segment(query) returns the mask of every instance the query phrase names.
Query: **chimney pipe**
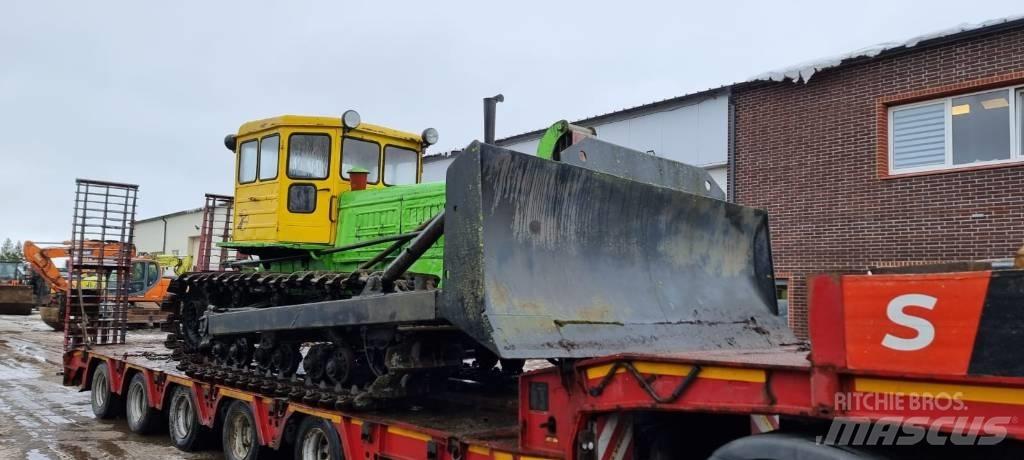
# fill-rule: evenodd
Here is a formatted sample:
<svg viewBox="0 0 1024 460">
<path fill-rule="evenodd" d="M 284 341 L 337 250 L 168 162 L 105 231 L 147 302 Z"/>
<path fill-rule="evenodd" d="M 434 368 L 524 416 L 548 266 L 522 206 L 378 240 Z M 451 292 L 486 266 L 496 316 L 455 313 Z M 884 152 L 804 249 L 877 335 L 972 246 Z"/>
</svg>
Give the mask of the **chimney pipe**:
<svg viewBox="0 0 1024 460">
<path fill-rule="evenodd" d="M 484 109 L 484 142 L 488 144 L 493 144 L 495 139 L 496 103 L 505 101 L 502 94 L 498 94 L 492 97 L 487 97 L 483 99 Z"/>
</svg>

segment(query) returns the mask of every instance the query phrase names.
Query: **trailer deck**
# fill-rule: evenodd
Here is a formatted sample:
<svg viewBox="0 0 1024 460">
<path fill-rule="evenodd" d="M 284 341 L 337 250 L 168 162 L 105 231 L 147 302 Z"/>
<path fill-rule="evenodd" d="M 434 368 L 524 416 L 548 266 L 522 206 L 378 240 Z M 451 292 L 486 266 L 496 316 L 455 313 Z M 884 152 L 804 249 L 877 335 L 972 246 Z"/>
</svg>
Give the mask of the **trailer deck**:
<svg viewBox="0 0 1024 460">
<path fill-rule="evenodd" d="M 691 352 L 667 354 L 622 354 L 568 362 L 531 370 L 519 378 L 517 394 L 463 386 L 411 402 L 410 406 L 375 412 L 349 411 L 299 404 L 259 393 L 196 380 L 179 372 L 161 343 L 152 337 L 130 337 L 127 345 L 111 345 L 71 351 L 65 357 L 65 384 L 89 388 L 90 372 L 101 362 L 113 370 L 110 381 L 114 392 L 123 392 L 127 379 L 136 372 L 145 375 L 151 407 L 163 408 L 169 388 L 177 384 L 194 391 L 203 425 L 214 427 L 228 400 L 248 402 L 257 421 L 260 444 L 276 448 L 289 441 L 287 427 L 310 415 L 328 421 L 336 428 L 345 458 L 518 459 L 557 458 L 632 458 L 647 420 L 677 414 L 773 419 L 770 428 L 786 427 L 787 421 L 828 422 L 842 420 L 911 424 L 939 433 L 1006 437 L 1014 443 L 1024 439 L 1024 371 L 1014 361 L 995 368 L 991 361 L 1004 357 L 987 348 L 989 335 L 1010 335 L 1024 323 L 1007 320 L 1002 304 L 1024 298 L 1024 271 L 943 274 L 819 277 L 811 280 L 811 343 L 760 350 Z M 940 307 L 906 310 L 933 324 L 933 340 L 943 348 L 865 352 L 876 345 L 865 340 L 876 336 L 882 342 L 914 339 L 914 327 L 887 324 L 893 300 L 910 295 L 931 295 Z M 984 318 L 995 313 L 1002 313 L 1002 323 Z M 885 361 L 874 359 L 878 353 L 892 353 Z M 923 353 L 909 360 L 901 353 Z"/>
</svg>

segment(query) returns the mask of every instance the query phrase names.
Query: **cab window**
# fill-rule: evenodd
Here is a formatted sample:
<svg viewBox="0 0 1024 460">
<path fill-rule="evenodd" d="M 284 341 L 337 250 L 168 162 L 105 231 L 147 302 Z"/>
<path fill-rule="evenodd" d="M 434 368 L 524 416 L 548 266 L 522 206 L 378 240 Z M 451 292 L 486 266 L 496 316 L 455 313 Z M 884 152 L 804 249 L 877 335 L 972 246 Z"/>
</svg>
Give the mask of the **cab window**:
<svg viewBox="0 0 1024 460">
<path fill-rule="evenodd" d="M 389 145 L 384 148 L 384 185 L 398 185 L 415 184 L 416 180 L 418 165 L 418 155 L 416 151 L 404 148 Z"/>
<path fill-rule="evenodd" d="M 131 280 L 129 288 L 130 292 L 134 294 L 143 294 L 158 281 L 160 275 L 157 270 L 155 262 L 151 261 L 137 261 L 132 263 L 131 274 Z"/>
<path fill-rule="evenodd" d="M 279 136 L 274 135 L 265 137 L 260 141 L 259 160 L 259 178 L 261 181 L 276 179 L 278 174 L 279 144 Z"/>
<path fill-rule="evenodd" d="M 289 137 L 287 176 L 292 179 L 326 179 L 328 175 L 330 156 L 330 137 L 325 134 L 294 134 Z"/>
<path fill-rule="evenodd" d="M 253 140 L 242 143 L 239 150 L 238 175 L 238 183 L 243 184 L 251 183 L 256 180 L 257 162 L 257 156 L 258 146 L 256 141 Z"/>
<path fill-rule="evenodd" d="M 367 178 L 368 183 L 378 183 L 379 171 L 379 162 L 380 146 L 376 143 L 348 137 L 343 139 L 342 152 L 342 158 L 341 173 L 343 179 L 349 179 L 348 171 L 354 168 L 359 167 L 365 169 L 369 172 Z"/>
</svg>

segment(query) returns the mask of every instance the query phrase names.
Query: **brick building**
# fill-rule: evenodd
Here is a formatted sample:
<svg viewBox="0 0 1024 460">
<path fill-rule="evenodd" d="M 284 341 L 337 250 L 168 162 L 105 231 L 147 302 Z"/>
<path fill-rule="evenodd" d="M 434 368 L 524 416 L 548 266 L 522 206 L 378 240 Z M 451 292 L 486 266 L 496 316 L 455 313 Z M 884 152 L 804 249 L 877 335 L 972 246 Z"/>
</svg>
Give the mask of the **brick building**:
<svg viewBox="0 0 1024 460">
<path fill-rule="evenodd" d="M 733 86 L 731 97 L 733 124 L 730 189 L 736 202 L 769 210 L 777 278 L 788 280 L 790 323 L 799 334 L 807 333 L 806 276 L 822 271 L 863 271 L 872 266 L 880 266 L 1011 257 L 1024 240 L 1024 19 L 995 21 L 970 30 L 956 30 L 895 46 L 889 45 L 862 56 L 850 55 L 802 68 L 797 68 Z"/>
</svg>

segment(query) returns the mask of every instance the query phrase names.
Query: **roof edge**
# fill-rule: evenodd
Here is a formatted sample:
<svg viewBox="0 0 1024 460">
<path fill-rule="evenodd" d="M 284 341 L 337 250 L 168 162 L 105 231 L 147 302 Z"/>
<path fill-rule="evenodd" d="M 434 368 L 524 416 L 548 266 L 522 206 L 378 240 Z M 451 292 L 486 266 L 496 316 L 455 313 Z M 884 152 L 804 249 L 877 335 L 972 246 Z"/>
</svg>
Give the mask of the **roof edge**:
<svg viewBox="0 0 1024 460">
<path fill-rule="evenodd" d="M 606 123 L 620 119 L 633 118 L 636 114 L 679 105 L 691 105 L 721 95 L 727 95 L 734 86 L 730 84 L 665 99 L 646 104 L 630 107 L 616 111 L 610 112 L 570 122 L 574 124 L 588 126 Z M 506 145 L 541 137 L 547 128 L 539 129 L 509 136 L 496 140 L 495 145 Z"/>
</svg>

